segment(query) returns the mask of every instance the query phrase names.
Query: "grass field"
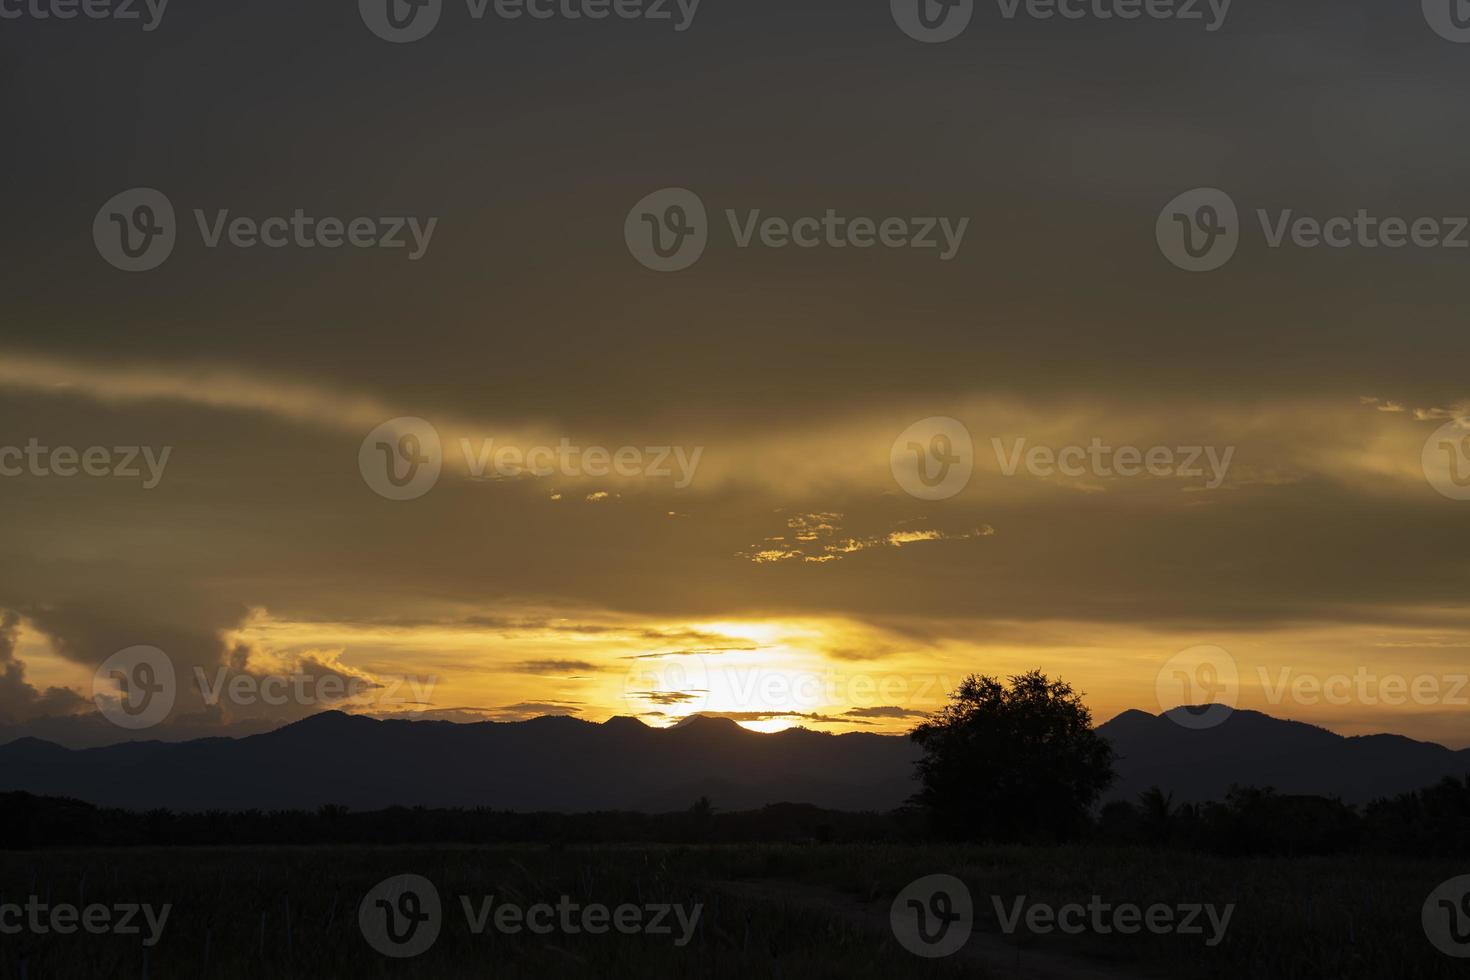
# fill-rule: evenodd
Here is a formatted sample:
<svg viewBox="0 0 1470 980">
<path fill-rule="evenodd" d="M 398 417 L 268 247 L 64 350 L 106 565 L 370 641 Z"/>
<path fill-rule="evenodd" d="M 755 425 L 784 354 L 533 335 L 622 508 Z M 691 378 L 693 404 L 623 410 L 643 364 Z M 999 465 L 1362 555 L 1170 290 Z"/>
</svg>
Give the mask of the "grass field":
<svg viewBox="0 0 1470 980">
<path fill-rule="evenodd" d="M 1466 963 L 1434 950 L 1420 927 L 1420 907 L 1435 885 L 1466 870 L 1446 863 L 1360 858 L 1308 860 L 1225 860 L 1189 853 L 1090 847 L 785 846 L 521 848 L 517 847 L 193 849 L 0 853 L 0 903 L 24 904 L 31 894 L 49 906 L 136 903 L 173 906 L 159 942 L 145 949 L 141 935 L 0 934 L 0 978 L 338 977 L 904 977 L 1065 976 L 1065 962 L 1095 965 L 1121 976 L 1188 978 L 1445 978 L 1466 976 Z M 1197 935 L 1027 935 L 1002 939 L 990 896 L 1009 904 L 1022 895 L 1058 906 L 1099 896 L 1110 902 L 1236 905 L 1224 939 L 1212 949 Z M 686 946 L 675 945 L 680 929 L 661 935 L 471 932 L 459 896 L 475 905 L 492 894 L 499 903 L 555 903 L 563 895 L 580 904 L 703 906 Z M 976 934 L 964 954 L 927 961 L 907 952 L 884 926 L 893 897 L 915 878 L 941 872 L 958 875 L 974 897 Z M 412 959 L 391 959 L 371 949 L 358 924 L 358 905 L 378 881 L 401 873 L 423 875 L 442 898 L 442 930 L 430 949 Z M 1023 971 L 986 968 L 967 952 L 978 943 L 1011 943 Z"/>
</svg>

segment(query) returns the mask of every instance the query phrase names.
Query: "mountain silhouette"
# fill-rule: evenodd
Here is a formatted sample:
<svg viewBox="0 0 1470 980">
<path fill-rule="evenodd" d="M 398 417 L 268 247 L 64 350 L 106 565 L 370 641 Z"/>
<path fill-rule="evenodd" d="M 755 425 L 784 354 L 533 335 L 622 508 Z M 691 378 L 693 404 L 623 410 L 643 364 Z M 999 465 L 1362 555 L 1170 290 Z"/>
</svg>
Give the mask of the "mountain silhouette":
<svg viewBox="0 0 1470 980">
<path fill-rule="evenodd" d="M 839 810 L 887 810 L 900 806 L 911 792 L 915 747 L 905 739 L 865 733 L 835 735 L 795 729 L 769 735 L 752 732 L 725 718 L 696 717 L 670 729 L 655 729 L 628 717 L 597 724 L 569 717 L 548 716 L 516 723 L 379 720 L 327 711 L 269 733 L 237 739 L 213 738 L 179 743 L 135 742 L 75 751 L 28 737 L 0 747 L 0 789 L 73 797 L 104 806 L 187 810 L 309 808 L 335 803 L 359 810 L 396 805 L 578 812 L 615 809 L 660 812 L 683 809 L 705 795 L 725 809 L 755 808 L 773 802 L 801 802 Z"/>
<path fill-rule="evenodd" d="M 1213 706 L 1191 706 L 1155 715 L 1136 710 L 1126 711 L 1097 729 L 1112 741 L 1118 757 L 1115 767 L 1120 777 L 1105 798 L 1132 800 L 1153 785 L 1173 793 L 1177 803 L 1222 800 L 1232 785 L 1273 787 L 1281 793 L 1335 797 L 1349 803 L 1360 803 L 1428 786 L 1447 776 L 1463 777 L 1470 773 L 1470 749 L 1454 751 L 1440 745 L 1388 734 L 1346 737 L 1306 723 L 1279 719 L 1256 711 L 1235 710 L 1218 726 L 1194 729 L 1175 721 L 1188 722 Z"/>
<path fill-rule="evenodd" d="M 511 723 L 383 720 L 328 711 L 271 732 L 240 738 L 208 738 L 176 743 L 136 742 L 74 750 L 31 737 L 0 746 L 0 791 L 21 791 L 131 809 L 311 809 L 328 803 L 369 810 L 391 806 L 478 807 L 525 811 L 680 810 L 705 795 L 723 809 L 752 809 L 778 802 L 804 803 L 837 810 L 888 810 L 898 807 L 917 789 L 913 764 L 920 752 L 906 737 L 861 733 L 834 735 L 797 728 L 773 734 L 754 733 L 723 717 L 694 716 L 669 729 L 654 729 L 633 718 L 614 718 L 600 724 L 558 715 Z M 1182 802 L 1222 799 L 1232 785 L 1271 786 L 1283 793 L 1334 796 L 1357 804 L 1470 774 L 1470 753 L 1389 734 L 1347 738 L 1314 726 L 1238 709 L 1217 727 L 1193 730 L 1161 715 L 1132 710 L 1098 727 L 1116 748 L 1118 779 L 1105 799 L 1131 799 L 1155 784 Z"/>
</svg>

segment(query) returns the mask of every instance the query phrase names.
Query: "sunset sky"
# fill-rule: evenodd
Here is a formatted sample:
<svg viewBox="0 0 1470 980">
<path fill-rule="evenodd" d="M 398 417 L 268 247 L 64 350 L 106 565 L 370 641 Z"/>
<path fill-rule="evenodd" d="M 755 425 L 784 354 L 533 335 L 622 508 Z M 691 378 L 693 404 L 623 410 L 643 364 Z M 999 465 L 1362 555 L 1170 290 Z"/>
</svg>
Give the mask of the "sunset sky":
<svg viewBox="0 0 1470 980">
<path fill-rule="evenodd" d="M 0 36 L 3 111 L 35 139 L 5 157 L 4 312 L 0 316 L 0 446 L 172 447 L 162 479 L 0 476 L 0 731 L 82 741 L 131 737 L 91 715 L 92 672 L 118 649 L 160 647 L 187 674 L 337 674 L 379 686 L 353 710 L 467 720 L 634 715 L 662 725 L 697 711 L 727 714 L 756 729 L 904 732 L 967 674 L 1047 670 L 1080 688 L 1099 722 L 1129 708 L 1161 711 L 1155 680 L 1180 650 L 1218 646 L 1239 665 L 1240 705 L 1354 734 L 1387 731 L 1470 746 L 1470 558 L 1470 506 L 1431 487 L 1420 461 L 1427 439 L 1470 407 L 1464 296 L 1469 250 L 1271 249 L 1252 225 L 1256 208 L 1311 214 L 1470 215 L 1464 87 L 1470 51 L 1433 37 L 1409 7 L 1312 3 L 1287 14 L 1238 6 L 1222 33 L 1175 24 L 1002 23 L 989 11 L 964 39 L 928 47 L 896 31 L 886 3 L 706 1 L 689 31 L 641 23 L 495 23 L 390 46 L 365 31 L 353 6 L 264 3 L 168 14 L 172 43 L 75 29 L 50 48 Z M 214 214 L 438 217 L 432 245 L 418 262 L 393 250 L 206 249 L 193 227 L 193 208 Z M 969 217 L 962 251 L 738 248 L 723 225 L 725 208 L 771 214 Z M 702 448 L 687 487 L 657 476 L 476 478 L 459 448 L 460 445 Z M 991 443 L 1234 448 L 1224 478 L 1005 474 Z M 1194 186 L 1227 189 L 1249 230 L 1226 268 L 1191 275 L 1165 261 L 1153 236 L 1164 203 Z M 180 212 L 180 244 L 161 269 L 127 275 L 99 258 L 90 231 L 102 202 L 133 186 L 162 189 Z M 696 266 L 664 275 L 639 266 L 622 238 L 629 207 L 670 186 L 699 193 L 718 228 Z M 429 420 L 445 445 L 439 482 L 418 500 L 389 501 L 367 486 L 357 458 L 370 431 L 400 416 Z M 974 477 L 947 500 L 918 500 L 894 480 L 889 450 L 909 425 L 937 415 L 960 420 L 974 438 Z M 1441 694 L 1402 705 L 1355 696 L 1334 705 L 1272 694 L 1287 675 L 1437 678 Z M 188 686 L 161 737 L 256 730 L 321 708 L 207 705 Z M 112 152 L 80 158 L 77 133 Z M 171 70 L 131 74 L 140 56 Z"/>
</svg>

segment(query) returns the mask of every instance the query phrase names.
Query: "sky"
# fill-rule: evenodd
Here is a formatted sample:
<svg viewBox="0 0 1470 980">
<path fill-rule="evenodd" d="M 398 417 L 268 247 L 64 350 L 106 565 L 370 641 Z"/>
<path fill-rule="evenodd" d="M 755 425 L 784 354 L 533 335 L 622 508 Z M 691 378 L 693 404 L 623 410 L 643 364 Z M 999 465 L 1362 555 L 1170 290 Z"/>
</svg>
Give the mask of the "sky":
<svg viewBox="0 0 1470 980">
<path fill-rule="evenodd" d="M 0 233 L 0 471 L 28 446 L 135 451 L 136 477 L 42 474 L 28 462 L 0 481 L 0 731 L 87 745 L 141 736 L 101 718 L 93 702 L 98 666 L 138 645 L 163 650 L 180 679 L 174 709 L 147 737 L 256 732 L 326 708 L 465 721 L 632 715 L 661 726 L 703 710 L 755 727 L 903 733 L 968 675 L 1047 670 L 1083 691 L 1096 719 L 1217 699 L 1353 734 L 1386 731 L 1470 746 L 1470 606 L 1466 599 L 1470 506 L 1453 475 L 1470 471 L 1463 245 L 1470 47 L 1435 34 L 1417 4 L 1233 3 L 1224 22 L 1037 19 L 980 3 L 963 35 L 932 45 L 905 35 L 886 2 L 703 0 L 691 21 L 498 18 L 449 2 L 432 34 L 407 44 L 375 37 L 354 4 L 255 3 L 207 10 L 175 0 L 152 31 L 128 22 L 23 18 L 0 23 L 6 222 Z M 1182 269 L 1168 238 L 1177 199 L 1195 188 L 1219 188 L 1238 211 L 1228 262 L 1207 272 Z M 95 230 L 135 219 L 131 188 L 155 188 L 175 211 L 173 251 L 154 269 L 129 273 L 110 264 Z M 1281 223 L 1362 213 L 1375 220 L 1431 218 L 1447 245 L 1308 247 Z M 634 240 L 646 220 L 671 221 L 666 189 L 683 189 L 703 210 L 704 251 L 685 269 L 658 272 Z M 316 221 L 364 218 L 405 247 L 246 246 L 258 224 L 297 212 Z M 968 482 L 916 483 L 912 445 L 937 469 L 951 456 Z M 889 218 L 935 248 L 870 244 Z M 270 677 L 306 690 L 274 705 L 248 695 Z M 775 247 L 805 217 L 816 245 Z M 393 487 L 414 458 L 432 486 Z M 868 248 L 849 238 L 855 218 L 872 219 Z"/>
</svg>

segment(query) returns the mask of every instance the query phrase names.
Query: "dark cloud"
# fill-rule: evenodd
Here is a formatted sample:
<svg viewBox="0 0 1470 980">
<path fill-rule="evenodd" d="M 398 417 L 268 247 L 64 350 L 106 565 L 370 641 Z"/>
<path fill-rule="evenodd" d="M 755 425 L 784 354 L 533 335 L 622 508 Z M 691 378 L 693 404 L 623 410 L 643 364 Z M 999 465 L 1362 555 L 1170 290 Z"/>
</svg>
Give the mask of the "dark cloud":
<svg viewBox="0 0 1470 980">
<path fill-rule="evenodd" d="M 546 701 L 528 701 L 487 710 L 484 715 L 488 720 L 501 721 L 516 721 L 545 716 L 573 716 L 581 713 L 584 706 L 570 702 Z"/>
<path fill-rule="evenodd" d="M 516 672 L 531 674 L 551 674 L 555 675 L 579 673 L 594 673 L 603 670 L 604 666 L 581 660 L 540 660 L 538 661 L 524 661 L 511 665 L 510 669 Z"/>
<path fill-rule="evenodd" d="M 700 717 L 724 719 L 740 722 L 791 721 L 821 724 L 872 725 L 872 722 L 856 720 L 845 716 L 833 716 L 820 713 L 789 711 L 702 711 L 688 717 Z"/>
<path fill-rule="evenodd" d="M 13 612 L 3 611 L 0 615 L 0 726 L 7 726 L 43 718 L 74 715 L 90 709 L 91 705 L 76 693 L 66 688 L 55 687 L 39 690 L 25 680 L 25 664 L 16 658 L 15 650 L 20 622 L 19 616 Z"/>
<path fill-rule="evenodd" d="M 895 719 L 927 717 L 928 712 L 895 706 L 874 706 L 850 709 L 844 713 L 844 717 L 877 718 L 888 718 Z"/>
<path fill-rule="evenodd" d="M 646 692 L 633 692 L 629 695 L 656 705 L 671 706 L 692 703 L 703 700 L 707 695 L 706 691 L 689 692 L 679 691 L 648 691 Z"/>
</svg>

